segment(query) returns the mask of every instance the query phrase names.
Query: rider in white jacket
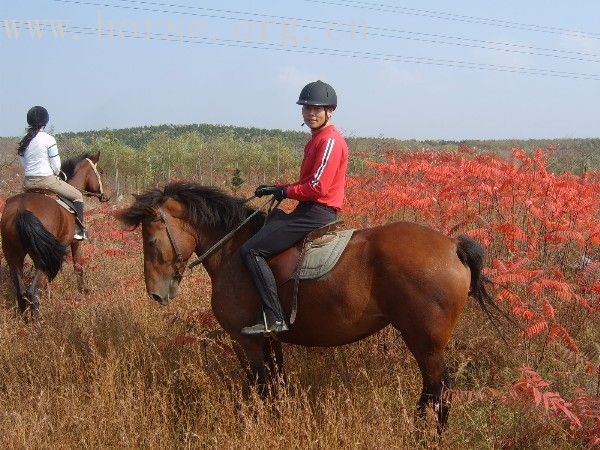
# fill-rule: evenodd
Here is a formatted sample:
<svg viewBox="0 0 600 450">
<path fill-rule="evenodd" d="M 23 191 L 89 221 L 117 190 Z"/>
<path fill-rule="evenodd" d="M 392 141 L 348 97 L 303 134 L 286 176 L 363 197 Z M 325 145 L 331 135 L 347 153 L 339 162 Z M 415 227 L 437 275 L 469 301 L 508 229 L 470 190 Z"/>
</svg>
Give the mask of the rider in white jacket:
<svg viewBox="0 0 600 450">
<path fill-rule="evenodd" d="M 85 229 L 83 225 L 83 214 L 84 206 L 82 193 L 77 189 L 59 178 L 61 163 L 55 138 L 44 131 L 49 119 L 49 114 L 43 106 L 34 106 L 27 112 L 27 121 L 29 125 L 27 133 L 19 143 L 18 151 L 24 171 L 24 176 L 23 186 L 24 190 L 42 189 L 51 191 L 73 202 L 79 223 L 74 236 L 76 240 L 86 239 Z"/>
</svg>

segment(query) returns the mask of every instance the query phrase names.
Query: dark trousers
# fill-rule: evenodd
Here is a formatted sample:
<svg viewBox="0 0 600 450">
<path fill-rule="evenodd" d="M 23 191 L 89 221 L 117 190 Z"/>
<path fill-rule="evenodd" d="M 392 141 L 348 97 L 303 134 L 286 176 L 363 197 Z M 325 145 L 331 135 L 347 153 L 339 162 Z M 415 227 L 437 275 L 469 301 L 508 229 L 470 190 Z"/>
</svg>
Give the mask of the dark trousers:
<svg viewBox="0 0 600 450">
<path fill-rule="evenodd" d="M 273 215 L 264 226 L 239 249 L 243 260 L 250 272 L 255 285 L 258 290 L 263 303 L 265 313 L 269 321 L 284 321 L 284 314 L 278 298 L 276 281 L 266 261 L 270 257 L 277 254 L 301 241 L 309 232 L 335 221 L 338 213 L 332 208 L 320 204 L 309 202 L 301 202 L 292 213 L 287 214 L 280 210 L 276 210 Z"/>
</svg>

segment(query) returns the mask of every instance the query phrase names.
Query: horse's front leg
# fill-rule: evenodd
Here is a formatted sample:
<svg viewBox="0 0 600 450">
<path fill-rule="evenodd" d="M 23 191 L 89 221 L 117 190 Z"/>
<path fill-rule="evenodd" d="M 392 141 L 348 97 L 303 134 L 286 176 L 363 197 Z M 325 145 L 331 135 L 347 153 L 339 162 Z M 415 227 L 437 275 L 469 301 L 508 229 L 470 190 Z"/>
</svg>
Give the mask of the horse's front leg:
<svg viewBox="0 0 600 450">
<path fill-rule="evenodd" d="M 268 370 L 267 375 L 267 381 L 269 382 L 272 393 L 276 393 L 279 382 L 283 382 L 284 386 L 287 382 L 284 367 L 284 362 L 282 344 L 280 341 L 274 338 L 264 338 L 264 343 L 263 350 L 265 362 Z"/>
<path fill-rule="evenodd" d="M 246 375 L 246 380 L 243 393 L 245 398 L 249 396 L 251 389 L 256 389 L 261 398 L 266 398 L 268 393 L 268 386 L 267 371 L 265 365 L 264 343 L 265 339 L 261 336 L 236 336 L 234 348 L 242 368 Z"/>
<path fill-rule="evenodd" d="M 90 292 L 86 285 L 84 275 L 84 270 L 83 266 L 81 262 L 81 252 L 82 254 L 81 243 L 83 241 L 75 240 L 71 243 L 71 250 L 74 270 L 77 278 L 78 292 L 86 294 Z"/>
</svg>

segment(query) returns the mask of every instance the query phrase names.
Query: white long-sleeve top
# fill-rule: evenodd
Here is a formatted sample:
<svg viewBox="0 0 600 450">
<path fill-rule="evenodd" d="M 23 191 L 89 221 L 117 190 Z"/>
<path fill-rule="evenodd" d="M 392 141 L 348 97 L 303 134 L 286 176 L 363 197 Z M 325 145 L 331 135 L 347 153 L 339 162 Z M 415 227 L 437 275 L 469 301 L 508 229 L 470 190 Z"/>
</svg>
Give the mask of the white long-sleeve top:
<svg viewBox="0 0 600 450">
<path fill-rule="evenodd" d="M 55 138 L 44 131 L 39 131 L 36 136 L 32 139 L 24 153 L 21 157 L 21 161 L 24 171 L 24 176 L 46 176 L 54 174 L 58 175 L 61 167 L 61 163 Z"/>
</svg>

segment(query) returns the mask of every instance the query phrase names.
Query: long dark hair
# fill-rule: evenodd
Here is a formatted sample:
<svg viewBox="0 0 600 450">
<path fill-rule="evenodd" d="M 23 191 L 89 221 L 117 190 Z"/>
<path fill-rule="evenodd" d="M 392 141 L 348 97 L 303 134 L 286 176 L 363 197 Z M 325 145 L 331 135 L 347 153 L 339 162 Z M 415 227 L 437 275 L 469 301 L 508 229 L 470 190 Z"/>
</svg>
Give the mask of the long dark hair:
<svg viewBox="0 0 600 450">
<path fill-rule="evenodd" d="M 23 156 L 28 146 L 31 141 L 38 133 L 43 127 L 38 126 L 34 127 L 30 126 L 27 130 L 26 134 L 20 141 L 18 147 L 18 155 Z"/>
</svg>

